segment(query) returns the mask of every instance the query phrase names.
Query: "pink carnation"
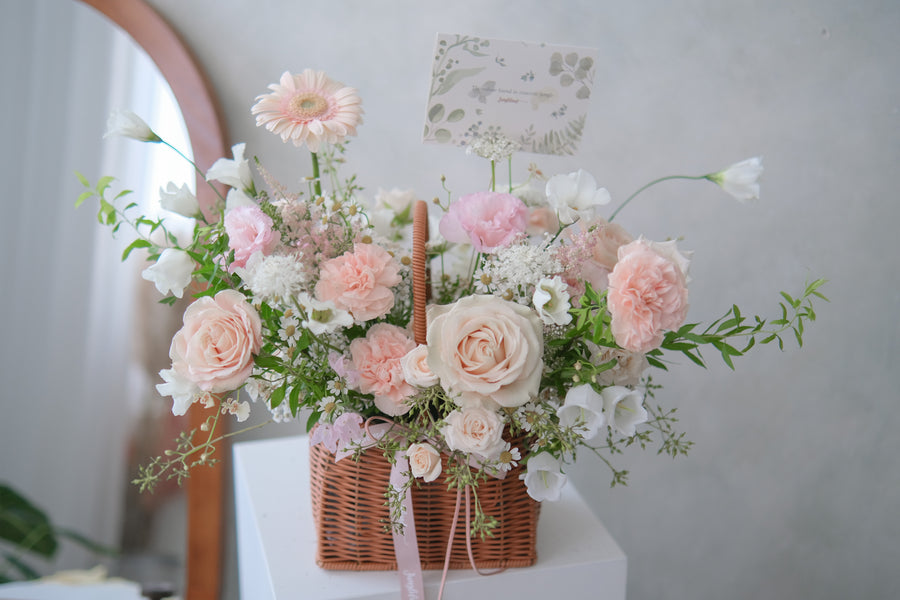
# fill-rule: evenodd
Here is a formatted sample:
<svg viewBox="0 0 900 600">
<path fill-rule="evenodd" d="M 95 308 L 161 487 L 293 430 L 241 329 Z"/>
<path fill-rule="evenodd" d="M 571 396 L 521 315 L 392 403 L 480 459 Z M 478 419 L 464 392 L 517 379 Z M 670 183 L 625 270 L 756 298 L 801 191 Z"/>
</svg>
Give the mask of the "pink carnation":
<svg viewBox="0 0 900 600">
<path fill-rule="evenodd" d="M 387 251 L 377 245 L 356 243 L 353 250 L 322 264 L 319 281 L 315 289 L 315 295 L 320 300 L 333 302 L 339 308 L 350 312 L 357 321 L 367 321 L 380 317 L 388 313 L 394 305 L 394 293 L 390 288 L 400 283 L 399 264 Z"/>
<path fill-rule="evenodd" d="M 441 219 L 439 229 L 442 236 L 449 241 L 459 243 L 470 242 L 478 252 L 490 252 L 509 245 L 521 234 L 525 231 L 528 225 L 528 208 L 521 200 L 509 194 L 490 192 L 479 192 L 463 196 L 450 205 L 448 212 Z"/>
<path fill-rule="evenodd" d="M 644 353 L 656 348 L 662 343 L 664 331 L 677 328 L 685 321 L 688 308 L 688 293 L 686 285 L 686 276 L 681 265 L 674 260 L 654 250 L 652 243 L 641 239 L 622 246 L 618 251 L 618 261 L 609 276 L 608 307 L 612 317 L 611 328 L 617 344 L 628 351 Z"/>
<path fill-rule="evenodd" d="M 387 415 L 394 416 L 405 414 L 411 408 L 404 401 L 416 393 L 416 389 L 405 381 L 401 361 L 406 354 L 417 346 L 404 330 L 396 326 L 384 323 L 380 323 L 371 327 L 364 338 L 357 338 L 350 343 L 350 351 L 354 368 L 358 373 L 358 383 L 360 392 L 374 394 L 376 406 Z"/>
<path fill-rule="evenodd" d="M 279 240 L 279 236 L 273 229 L 273 220 L 258 207 L 245 205 L 234 208 L 226 213 L 224 220 L 225 229 L 229 239 L 229 246 L 236 253 L 231 267 L 244 267 L 250 256 L 257 252 L 261 252 L 265 255 L 270 254 L 275 247 Z"/>
</svg>

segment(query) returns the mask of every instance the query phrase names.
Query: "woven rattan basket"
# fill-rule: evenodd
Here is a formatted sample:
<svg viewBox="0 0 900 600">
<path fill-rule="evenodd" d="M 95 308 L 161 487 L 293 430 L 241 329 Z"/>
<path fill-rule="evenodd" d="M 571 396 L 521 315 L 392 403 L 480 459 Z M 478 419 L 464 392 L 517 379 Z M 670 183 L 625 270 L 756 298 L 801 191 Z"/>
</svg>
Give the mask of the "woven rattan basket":
<svg viewBox="0 0 900 600">
<path fill-rule="evenodd" d="M 379 449 L 365 451 L 358 462 L 349 457 L 335 463 L 334 456 L 319 444 L 310 448 L 312 505 L 318 540 L 316 563 L 323 568 L 333 570 L 393 570 L 397 568 L 392 534 L 384 528 L 390 518 L 385 498 L 392 467 Z M 536 531 L 540 505 L 529 497 L 519 475 L 521 468 L 516 466 L 504 479 L 489 479 L 478 483 L 477 494 L 484 513 L 498 519 L 492 537 L 471 539 L 472 562 L 468 555 L 465 517 L 461 517 L 454 533 L 449 568 L 462 569 L 471 567 L 484 568 L 526 567 L 534 564 L 536 557 Z M 412 489 L 413 513 L 422 569 L 443 569 L 445 558 L 458 498 L 457 490 L 450 490 L 442 476 L 432 483 L 419 482 Z M 413 247 L 414 333 L 417 343 L 425 343 L 425 306 L 427 295 L 425 248 L 427 237 L 427 209 L 423 201 L 415 205 Z"/>
</svg>

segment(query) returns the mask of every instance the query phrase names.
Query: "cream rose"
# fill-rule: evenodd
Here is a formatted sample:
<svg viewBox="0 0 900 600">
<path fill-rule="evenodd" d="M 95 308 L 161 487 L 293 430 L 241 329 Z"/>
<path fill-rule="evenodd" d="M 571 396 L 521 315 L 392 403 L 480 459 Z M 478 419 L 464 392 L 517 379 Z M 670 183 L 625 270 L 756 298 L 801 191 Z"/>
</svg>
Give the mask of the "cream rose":
<svg viewBox="0 0 900 600">
<path fill-rule="evenodd" d="M 442 467 L 440 454 L 432 445 L 425 443 L 415 443 L 410 445 L 406 451 L 406 455 L 409 461 L 413 477 L 421 478 L 426 482 L 434 481 L 438 477 L 442 471 Z"/>
<path fill-rule="evenodd" d="M 445 417 L 446 425 L 441 429 L 441 433 L 451 450 L 477 454 L 487 460 L 496 460 L 506 447 L 506 442 L 502 439 L 503 427 L 503 422 L 497 413 L 491 410 L 479 407 L 468 407 L 461 411 L 455 410 Z"/>
<path fill-rule="evenodd" d="M 426 345 L 418 345 L 404 356 L 401 361 L 401 366 L 404 378 L 409 384 L 422 388 L 427 388 L 438 384 L 438 378 L 431 370 L 427 362 L 428 350 Z"/>
<path fill-rule="evenodd" d="M 494 403 L 506 407 L 515 407 L 525 404 L 538 392 L 543 366 L 542 356 L 543 352 L 542 323 L 535 313 L 529 308 L 488 295 L 475 295 L 465 297 L 450 305 L 429 307 L 427 339 L 428 351 L 428 364 L 445 389 L 459 396 L 459 403 L 463 406 Z"/>
<path fill-rule="evenodd" d="M 170 357 L 173 362 L 173 370 L 181 377 L 197 385 L 200 390 L 215 393 L 231 391 L 241 386 L 250 375 L 254 364 L 253 355 L 259 352 L 261 344 L 261 322 L 258 314 L 239 291 L 224 290 L 211 297 L 201 297 L 189 306 L 184 313 L 184 326 L 175 335 L 170 347 Z"/>
</svg>

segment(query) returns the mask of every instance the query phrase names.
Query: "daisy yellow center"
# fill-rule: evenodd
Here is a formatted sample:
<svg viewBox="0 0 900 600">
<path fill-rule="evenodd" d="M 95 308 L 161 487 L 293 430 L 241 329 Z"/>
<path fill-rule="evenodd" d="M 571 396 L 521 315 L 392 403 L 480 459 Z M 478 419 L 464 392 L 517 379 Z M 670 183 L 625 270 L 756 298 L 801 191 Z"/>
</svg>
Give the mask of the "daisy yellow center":
<svg viewBox="0 0 900 600">
<path fill-rule="evenodd" d="M 499 461 L 502 463 L 507 464 L 512 462 L 512 454 L 508 451 L 504 451 L 500 453 Z"/>
<path fill-rule="evenodd" d="M 288 109 L 291 116 L 298 120 L 305 121 L 318 118 L 327 114 L 329 106 L 327 100 L 319 94 L 308 92 L 298 94 L 291 98 L 288 104 Z"/>
</svg>

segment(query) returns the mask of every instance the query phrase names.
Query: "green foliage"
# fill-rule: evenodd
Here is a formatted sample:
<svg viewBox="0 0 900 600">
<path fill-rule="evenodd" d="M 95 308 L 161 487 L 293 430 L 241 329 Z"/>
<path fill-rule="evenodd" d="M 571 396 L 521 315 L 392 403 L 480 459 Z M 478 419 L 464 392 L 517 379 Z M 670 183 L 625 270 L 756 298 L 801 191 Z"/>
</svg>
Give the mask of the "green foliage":
<svg viewBox="0 0 900 600">
<path fill-rule="evenodd" d="M 13 549 L 0 549 L 0 584 L 23 579 L 30 580 L 40 576 L 39 572 L 22 558 L 21 554 L 32 554 L 46 560 L 52 559 L 58 550 L 60 538 L 65 538 L 97 554 L 114 555 L 114 551 L 91 540 L 80 533 L 54 525 L 43 511 L 35 506 L 31 501 L 6 484 L 0 483 L 0 538 Z"/>
</svg>

